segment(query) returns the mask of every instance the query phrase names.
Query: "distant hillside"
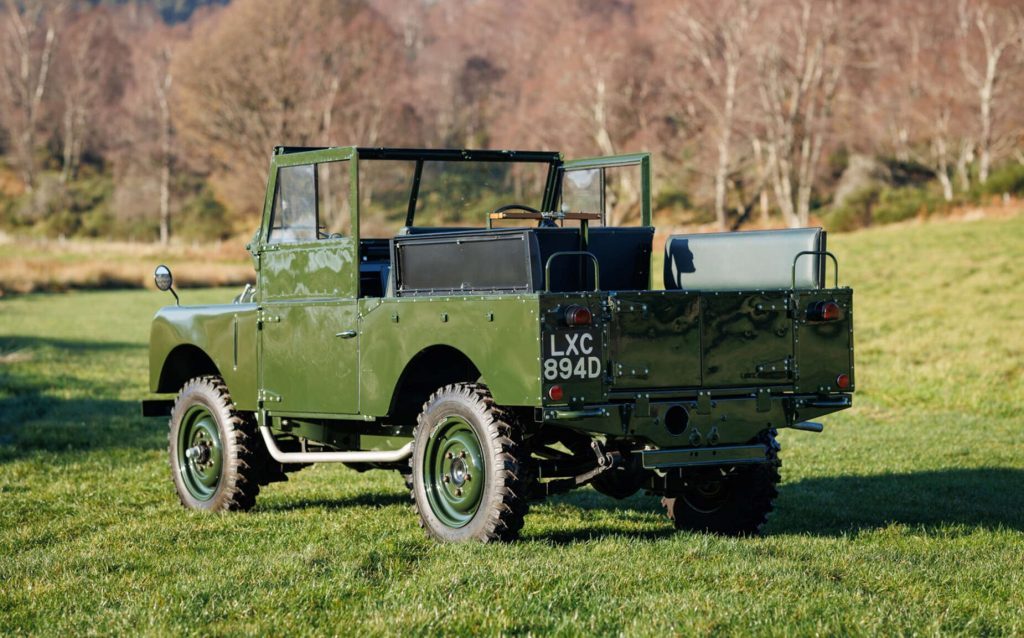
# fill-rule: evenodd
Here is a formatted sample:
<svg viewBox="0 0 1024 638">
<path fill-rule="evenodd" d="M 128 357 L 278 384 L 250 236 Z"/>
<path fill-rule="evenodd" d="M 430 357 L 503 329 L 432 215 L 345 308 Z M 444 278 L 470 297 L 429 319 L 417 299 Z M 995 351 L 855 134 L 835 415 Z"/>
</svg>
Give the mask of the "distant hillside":
<svg viewBox="0 0 1024 638">
<path fill-rule="evenodd" d="M 116 5 L 132 3 L 153 6 L 157 9 L 166 22 L 173 23 L 187 20 L 196 9 L 209 5 L 227 5 L 231 0 L 88 0 L 95 5 L 99 4 Z"/>
</svg>

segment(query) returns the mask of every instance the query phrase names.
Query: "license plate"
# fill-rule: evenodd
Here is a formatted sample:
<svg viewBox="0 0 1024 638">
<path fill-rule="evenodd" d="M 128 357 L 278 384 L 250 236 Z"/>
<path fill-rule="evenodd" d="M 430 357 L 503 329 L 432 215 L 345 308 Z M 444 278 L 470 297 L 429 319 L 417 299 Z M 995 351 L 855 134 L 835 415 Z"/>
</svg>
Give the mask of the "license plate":
<svg viewBox="0 0 1024 638">
<path fill-rule="evenodd" d="M 602 373 L 602 364 L 599 333 L 595 330 L 567 330 L 549 333 L 544 336 L 543 376 L 546 381 L 567 380 L 586 380 L 599 378 Z"/>
</svg>

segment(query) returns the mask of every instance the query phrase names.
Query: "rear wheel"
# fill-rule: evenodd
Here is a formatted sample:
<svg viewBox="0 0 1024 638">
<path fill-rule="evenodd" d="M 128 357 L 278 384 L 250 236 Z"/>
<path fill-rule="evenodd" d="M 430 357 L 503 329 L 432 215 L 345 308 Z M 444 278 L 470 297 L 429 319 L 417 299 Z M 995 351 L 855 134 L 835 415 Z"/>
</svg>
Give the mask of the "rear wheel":
<svg viewBox="0 0 1024 638">
<path fill-rule="evenodd" d="M 778 448 L 773 431 L 765 436 L 769 449 L 769 463 L 710 469 L 685 477 L 682 490 L 661 500 L 677 529 L 740 536 L 759 534 L 773 508 L 773 503 L 778 494 L 776 486 L 780 482 Z"/>
<path fill-rule="evenodd" d="M 172 477 L 180 501 L 186 508 L 209 511 L 247 510 L 253 507 L 259 488 L 260 471 L 259 454 L 262 450 L 255 436 L 255 425 L 247 415 L 234 410 L 232 400 L 222 379 L 216 376 L 204 376 L 191 379 L 181 389 L 173 407 L 169 427 L 169 459 Z"/>
<path fill-rule="evenodd" d="M 414 453 L 410 461 L 412 498 L 422 526 L 430 537 L 444 542 L 514 540 L 522 526 L 527 509 L 520 463 L 521 449 L 518 432 L 509 416 L 495 404 L 486 387 L 474 384 L 453 384 L 442 388 L 433 394 L 424 405 L 416 426 Z"/>
</svg>

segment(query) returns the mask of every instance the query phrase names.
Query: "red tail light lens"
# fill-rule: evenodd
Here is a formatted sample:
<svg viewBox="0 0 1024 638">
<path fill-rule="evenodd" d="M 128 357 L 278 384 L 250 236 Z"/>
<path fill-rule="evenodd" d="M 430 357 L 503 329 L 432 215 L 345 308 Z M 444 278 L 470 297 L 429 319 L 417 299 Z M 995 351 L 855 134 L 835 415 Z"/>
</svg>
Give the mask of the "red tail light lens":
<svg viewBox="0 0 1024 638">
<path fill-rule="evenodd" d="M 836 379 L 836 384 L 839 389 L 845 389 L 849 388 L 850 384 L 850 377 L 846 374 L 839 374 Z"/>
<path fill-rule="evenodd" d="M 838 304 L 832 301 L 823 301 L 812 304 L 808 310 L 808 319 L 814 321 L 833 321 L 842 318 L 842 309 Z"/>
<path fill-rule="evenodd" d="M 565 314 L 565 320 L 568 326 L 582 326 L 591 325 L 593 316 L 588 308 L 576 305 L 572 305 L 567 308 Z"/>
<path fill-rule="evenodd" d="M 549 388 L 548 392 L 548 396 L 550 400 L 554 401 L 558 401 L 562 400 L 563 396 L 563 388 L 559 385 L 554 385 Z"/>
</svg>

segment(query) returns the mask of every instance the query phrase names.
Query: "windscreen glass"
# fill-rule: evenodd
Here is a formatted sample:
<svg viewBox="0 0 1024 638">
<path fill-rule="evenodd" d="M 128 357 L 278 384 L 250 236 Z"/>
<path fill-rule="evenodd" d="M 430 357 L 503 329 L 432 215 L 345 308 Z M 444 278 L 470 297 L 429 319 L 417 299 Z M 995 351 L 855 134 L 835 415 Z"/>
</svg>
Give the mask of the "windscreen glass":
<svg viewBox="0 0 1024 638">
<path fill-rule="evenodd" d="M 600 214 L 600 220 L 590 222 L 591 226 L 607 225 L 612 226 L 626 226 L 638 224 L 641 220 L 642 207 L 642 169 L 640 163 L 590 168 L 566 169 L 563 174 L 561 211 L 566 212 L 587 212 Z"/>
<path fill-rule="evenodd" d="M 537 209 L 542 207 L 549 164 L 540 162 L 436 161 L 424 160 L 420 176 L 415 209 L 414 226 L 421 227 L 459 226 L 485 228 L 488 214 L 499 207 L 511 204 L 521 204 Z M 398 160 L 365 160 L 360 162 L 360 220 L 362 237 L 392 237 L 405 226 L 416 179 L 416 161 Z"/>
</svg>

